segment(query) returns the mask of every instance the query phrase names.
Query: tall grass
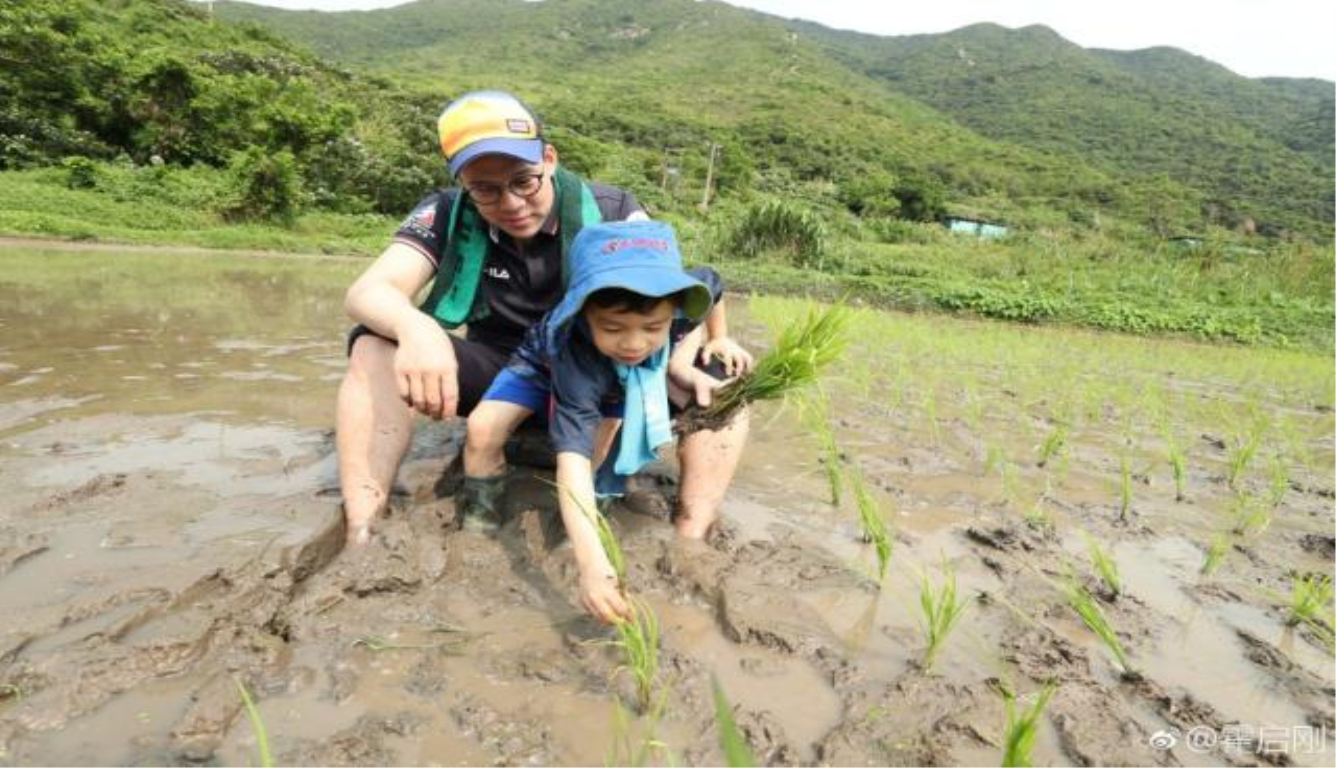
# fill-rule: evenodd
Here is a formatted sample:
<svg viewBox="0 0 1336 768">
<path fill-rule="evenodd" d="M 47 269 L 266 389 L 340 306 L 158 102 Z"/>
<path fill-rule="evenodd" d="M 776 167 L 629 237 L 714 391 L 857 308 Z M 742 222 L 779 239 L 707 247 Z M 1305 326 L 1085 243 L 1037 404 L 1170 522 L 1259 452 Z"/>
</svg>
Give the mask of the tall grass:
<svg viewBox="0 0 1336 768">
<path fill-rule="evenodd" d="M 1066 590 L 1069 603 L 1091 631 L 1096 635 L 1115 658 L 1124 676 L 1130 678 L 1136 677 L 1137 673 L 1132 666 L 1114 629 L 1106 618 L 1089 592 L 1072 577 L 1068 576 Z"/>
<path fill-rule="evenodd" d="M 920 577 L 920 606 L 922 615 L 919 621 L 927 642 L 919 667 L 926 673 L 930 672 L 940 650 L 969 604 L 958 597 L 955 573 L 949 563 L 943 559 L 942 565 L 943 581 L 940 591 L 934 589 L 926 574 Z"/>
<path fill-rule="evenodd" d="M 850 468 L 849 477 L 850 483 L 858 510 L 863 531 L 864 540 L 874 545 L 878 561 L 878 583 L 883 584 L 892 553 L 893 539 L 880 507 L 867 487 L 860 468 L 855 465 Z"/>
<path fill-rule="evenodd" d="M 267 734 L 267 730 L 259 712 L 244 684 L 239 679 L 233 678 L 238 690 L 245 710 L 255 735 L 260 755 L 260 763 L 263 768 L 270 768 L 274 765 Z"/>
<path fill-rule="evenodd" d="M 1056 689 L 1056 684 L 1050 682 L 1037 694 L 1033 702 L 1023 710 L 1018 710 L 1015 696 L 1008 690 L 1003 691 L 1006 715 L 1006 722 L 1001 765 L 1005 768 L 1013 767 L 1026 768 L 1033 765 L 1032 753 L 1038 730 L 1039 719 Z"/>
<path fill-rule="evenodd" d="M 826 257 L 828 235 L 827 228 L 820 216 L 813 212 L 778 199 L 767 199 L 751 205 L 736 217 L 734 226 L 724 244 L 734 257 L 753 258 L 767 251 L 782 251 L 796 266 L 811 266 L 820 269 Z"/>
<path fill-rule="evenodd" d="M 725 757 L 725 765 L 732 767 L 749 768 L 756 765 L 756 759 L 734 720 L 731 706 L 717 678 L 713 677 L 711 681 L 714 706 L 714 717 L 719 733 L 720 745 Z"/>
</svg>

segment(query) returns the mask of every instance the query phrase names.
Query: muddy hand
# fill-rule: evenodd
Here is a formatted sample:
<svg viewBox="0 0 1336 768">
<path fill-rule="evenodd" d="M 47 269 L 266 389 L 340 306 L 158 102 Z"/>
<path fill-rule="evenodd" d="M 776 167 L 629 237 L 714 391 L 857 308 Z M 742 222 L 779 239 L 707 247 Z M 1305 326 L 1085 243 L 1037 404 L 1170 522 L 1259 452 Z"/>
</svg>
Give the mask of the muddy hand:
<svg viewBox="0 0 1336 768">
<path fill-rule="evenodd" d="M 751 371 L 754 366 L 754 356 L 730 337 L 720 337 L 706 342 L 701 349 L 701 362 L 707 365 L 712 358 L 717 358 L 721 363 L 727 376 L 732 377 L 743 375 Z"/>
<path fill-rule="evenodd" d="M 630 607 L 618 588 L 618 581 L 615 573 L 607 572 L 582 577 L 580 584 L 580 601 L 587 612 L 606 624 L 615 624 L 633 619 Z"/>
</svg>

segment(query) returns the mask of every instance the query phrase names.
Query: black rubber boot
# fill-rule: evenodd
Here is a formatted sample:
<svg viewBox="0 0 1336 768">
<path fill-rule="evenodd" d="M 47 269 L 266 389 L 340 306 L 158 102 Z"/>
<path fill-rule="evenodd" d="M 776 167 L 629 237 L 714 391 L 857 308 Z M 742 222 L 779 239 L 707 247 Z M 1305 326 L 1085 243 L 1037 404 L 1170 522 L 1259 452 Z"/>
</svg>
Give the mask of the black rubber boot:
<svg viewBox="0 0 1336 768">
<path fill-rule="evenodd" d="M 459 506 L 460 525 L 462 529 L 485 533 L 492 533 L 498 530 L 504 522 L 502 511 L 506 489 L 511 472 L 507 468 L 503 473 L 491 477 L 481 478 L 465 476 L 456 502 Z"/>
</svg>

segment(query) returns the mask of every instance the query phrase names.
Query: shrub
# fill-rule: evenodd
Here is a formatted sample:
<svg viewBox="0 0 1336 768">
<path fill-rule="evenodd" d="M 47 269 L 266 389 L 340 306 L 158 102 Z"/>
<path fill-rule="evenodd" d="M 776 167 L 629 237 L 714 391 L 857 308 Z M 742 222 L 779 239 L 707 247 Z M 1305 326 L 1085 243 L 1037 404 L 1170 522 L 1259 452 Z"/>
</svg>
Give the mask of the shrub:
<svg viewBox="0 0 1336 768">
<path fill-rule="evenodd" d="M 814 266 L 819 269 L 826 253 L 828 234 L 826 225 L 816 213 L 778 200 L 771 199 L 755 203 L 743 211 L 726 242 L 726 247 L 736 256 L 753 258 L 767 251 L 781 251 L 797 266 Z"/>
<path fill-rule="evenodd" d="M 90 189 L 98 186 L 98 176 L 96 164 L 88 158 L 79 156 L 65 158 L 62 164 L 66 172 L 66 186 L 70 189 Z"/>
<path fill-rule="evenodd" d="M 300 206 L 302 187 L 295 159 L 291 153 L 286 151 L 270 153 L 259 147 L 253 147 L 235 155 L 230 167 L 234 198 L 225 212 L 228 216 L 238 219 L 272 219 L 290 222 Z"/>
</svg>

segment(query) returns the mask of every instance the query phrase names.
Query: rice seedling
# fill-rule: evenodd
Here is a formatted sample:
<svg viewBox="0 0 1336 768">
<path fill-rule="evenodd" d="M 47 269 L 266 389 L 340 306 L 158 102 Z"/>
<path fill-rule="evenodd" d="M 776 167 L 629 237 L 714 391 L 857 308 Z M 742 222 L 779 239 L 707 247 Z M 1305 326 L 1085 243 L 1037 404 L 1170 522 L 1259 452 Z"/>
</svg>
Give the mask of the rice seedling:
<svg viewBox="0 0 1336 768">
<path fill-rule="evenodd" d="M 620 670 L 629 673 L 636 687 L 637 703 L 641 712 L 649 712 L 654 686 L 658 674 L 659 660 L 660 627 L 657 616 L 650 605 L 644 600 L 633 597 L 627 597 L 632 609 L 632 619 L 614 624 L 618 637 L 612 644 L 622 650 L 624 662 Z"/>
<path fill-rule="evenodd" d="M 778 400 L 815 383 L 824 369 L 841 356 L 848 342 L 846 330 L 852 313 L 842 302 L 822 309 L 812 305 L 801 320 L 786 327 L 781 333 L 774 347 L 757 362 L 752 372 L 736 379 L 715 391 L 713 400 L 709 408 L 689 407 L 678 418 L 678 433 L 684 435 L 703 429 L 721 429 L 730 422 L 734 414 L 749 403 L 766 400 Z"/>
<path fill-rule="evenodd" d="M 1005 451 L 1002 447 L 990 441 L 987 445 L 985 452 L 985 458 L 983 472 L 985 476 L 996 470 L 1004 470 L 1006 466 L 1007 462 Z"/>
<path fill-rule="evenodd" d="M 0 700 L 11 698 L 15 701 L 21 701 L 24 697 L 24 691 L 20 686 L 13 684 L 0 684 Z"/>
<path fill-rule="evenodd" d="M 1278 507 L 1289 489 L 1290 472 L 1289 467 L 1282 455 L 1273 456 L 1270 465 L 1270 469 L 1268 485 L 1268 501 L 1271 507 Z"/>
<path fill-rule="evenodd" d="M 1027 509 L 1023 516 L 1024 521 L 1033 528 L 1040 530 L 1048 530 L 1054 528 L 1054 519 L 1045 506 L 1045 494 L 1040 494 Z"/>
<path fill-rule="evenodd" d="M 1094 599 L 1085 588 L 1069 575 L 1066 585 L 1066 590 L 1069 603 L 1091 631 L 1097 636 L 1114 657 L 1125 678 L 1135 678 L 1137 674 L 1130 662 L 1115 631 L 1102 612 Z"/>
<path fill-rule="evenodd" d="M 1264 418 L 1258 416 L 1253 419 L 1251 427 L 1244 434 L 1235 435 L 1231 442 L 1226 458 L 1227 472 L 1226 476 L 1228 485 L 1231 489 L 1237 489 L 1238 482 L 1252 461 L 1268 428 L 1268 424 Z"/>
<path fill-rule="evenodd" d="M 244 684 L 238 679 L 234 678 L 237 687 L 245 710 L 255 735 L 260 755 L 260 763 L 263 768 L 270 768 L 274 765 L 265 725 L 257 708 Z"/>
<path fill-rule="evenodd" d="M 1112 597 L 1117 598 L 1121 593 L 1121 579 L 1116 562 L 1107 551 L 1103 549 L 1095 539 L 1087 534 L 1083 534 L 1085 539 L 1092 565 L 1109 591 Z"/>
<path fill-rule="evenodd" d="M 1132 482 L 1132 471 L 1131 458 L 1126 452 L 1120 456 L 1119 522 L 1125 522 L 1131 509 L 1133 497 Z"/>
<path fill-rule="evenodd" d="M 1010 690 L 1003 689 L 1006 715 L 1006 721 L 1001 765 L 1005 768 L 1012 767 L 1028 767 L 1033 765 L 1032 754 L 1038 730 L 1039 719 L 1056 689 L 1056 683 L 1050 682 L 1036 695 L 1031 703 L 1023 710 L 1018 710 L 1016 698 Z"/>
<path fill-rule="evenodd" d="M 1333 601 L 1333 584 L 1331 578 L 1324 575 L 1311 574 L 1293 578 L 1290 611 L 1286 623 L 1292 627 L 1305 622 L 1316 627 L 1322 627 L 1330 631 L 1332 622 L 1328 617 L 1328 607 Z"/>
<path fill-rule="evenodd" d="M 864 540 L 873 544 L 878 558 L 878 584 L 883 583 L 892 552 L 893 540 L 879 506 L 866 485 L 860 468 L 856 465 L 850 468 L 849 478 L 862 525 Z"/>
<path fill-rule="evenodd" d="M 937 404 L 936 393 L 929 385 L 924 391 L 923 396 L 923 408 L 924 416 L 928 426 L 932 441 L 934 445 L 941 443 L 941 434 L 939 421 L 937 411 Z"/>
<path fill-rule="evenodd" d="M 949 563 L 943 559 L 941 568 L 944 577 L 940 591 L 935 591 L 926 574 L 920 576 L 920 604 L 922 615 L 920 621 L 927 643 L 920 666 L 925 673 L 930 672 L 940 650 L 961 617 L 968 607 L 969 603 L 961 600 L 958 595 L 955 574 Z"/>
<path fill-rule="evenodd" d="M 755 757 L 733 718 L 732 708 L 717 678 L 712 676 L 712 688 L 715 711 L 715 721 L 719 731 L 720 745 L 725 757 L 725 764 L 731 767 L 746 768 L 757 765 Z"/>
<path fill-rule="evenodd" d="M 1175 490 L 1175 500 L 1180 502 L 1185 499 L 1185 490 L 1187 475 L 1187 455 L 1184 447 L 1171 428 L 1165 426 L 1161 432 L 1166 448 L 1166 457 L 1172 471 Z"/>
<path fill-rule="evenodd" d="M 1213 537 L 1207 549 L 1200 571 L 1201 575 L 1210 576 L 1217 570 L 1232 547 L 1232 538 L 1226 532 L 1218 532 Z"/>
<path fill-rule="evenodd" d="M 632 714 L 616 699 L 613 705 L 613 743 L 606 761 L 608 766 L 646 766 L 657 754 L 671 766 L 678 763 L 667 743 L 658 737 L 658 729 L 666 710 L 670 690 L 665 687 L 643 719 L 643 728 L 637 737 L 635 733 Z"/>
<path fill-rule="evenodd" d="M 1069 427 L 1064 422 L 1056 422 L 1040 446 L 1039 457 L 1037 464 L 1041 468 L 1046 466 L 1049 461 L 1061 455 L 1067 443 L 1069 431 Z"/>
<path fill-rule="evenodd" d="M 842 500 L 843 475 L 841 455 L 829 420 L 829 398 L 820 387 L 814 387 L 811 395 L 803 400 L 804 419 L 817 439 L 823 466 L 831 496 L 831 506 L 839 507 Z"/>
<path fill-rule="evenodd" d="M 1260 536 L 1268 529 L 1272 519 L 1271 510 L 1255 497 L 1245 493 L 1236 495 L 1233 506 L 1234 525 L 1232 531 L 1237 536 L 1248 538 L 1254 538 Z"/>
</svg>

